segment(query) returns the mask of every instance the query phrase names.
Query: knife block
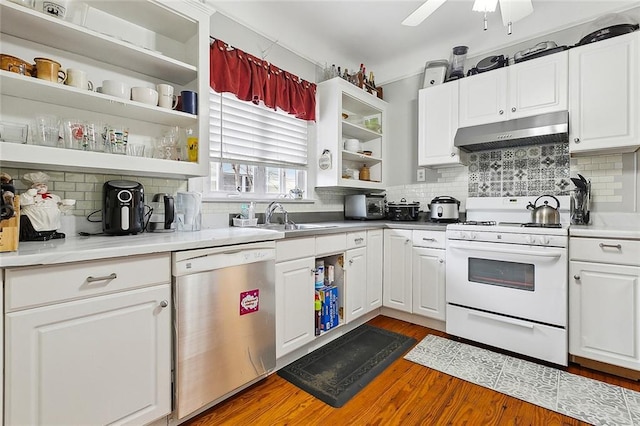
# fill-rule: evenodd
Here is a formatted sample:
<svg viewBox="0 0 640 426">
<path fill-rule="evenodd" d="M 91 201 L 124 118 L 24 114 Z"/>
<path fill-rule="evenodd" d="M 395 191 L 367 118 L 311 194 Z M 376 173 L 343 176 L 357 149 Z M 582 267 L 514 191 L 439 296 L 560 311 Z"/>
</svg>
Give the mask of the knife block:
<svg viewBox="0 0 640 426">
<path fill-rule="evenodd" d="M 18 249 L 19 239 L 19 232 L 20 212 L 19 197 L 16 196 L 13 203 L 15 212 L 13 217 L 4 220 L 0 220 L 0 252 L 16 251 Z"/>
</svg>

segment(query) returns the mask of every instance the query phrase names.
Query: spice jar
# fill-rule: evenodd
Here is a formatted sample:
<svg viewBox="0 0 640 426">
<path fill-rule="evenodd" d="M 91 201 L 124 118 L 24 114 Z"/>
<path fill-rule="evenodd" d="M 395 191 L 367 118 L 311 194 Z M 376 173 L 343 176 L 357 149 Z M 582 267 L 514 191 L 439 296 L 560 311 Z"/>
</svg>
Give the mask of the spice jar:
<svg viewBox="0 0 640 426">
<path fill-rule="evenodd" d="M 370 171 L 369 167 L 365 164 L 363 164 L 359 171 L 359 176 L 360 180 L 370 181 Z"/>
</svg>

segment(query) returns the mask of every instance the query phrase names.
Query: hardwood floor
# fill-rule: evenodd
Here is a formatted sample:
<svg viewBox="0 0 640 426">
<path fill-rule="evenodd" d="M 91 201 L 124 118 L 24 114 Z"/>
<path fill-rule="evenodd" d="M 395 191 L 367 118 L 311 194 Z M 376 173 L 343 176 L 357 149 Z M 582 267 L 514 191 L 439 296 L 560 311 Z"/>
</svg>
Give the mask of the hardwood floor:
<svg viewBox="0 0 640 426">
<path fill-rule="evenodd" d="M 399 358 L 354 397 L 342 407 L 337 409 L 323 403 L 275 374 L 205 412 L 184 424 L 190 426 L 235 425 L 321 425 L 327 426 L 350 425 L 546 425 L 588 425 L 583 422 L 514 398 L 504 395 Z M 368 323 L 413 337 L 419 341 L 429 334 L 447 336 L 441 332 L 380 315 Z M 566 371 L 639 391 L 640 383 L 630 380 L 587 369 L 571 364 Z"/>
</svg>

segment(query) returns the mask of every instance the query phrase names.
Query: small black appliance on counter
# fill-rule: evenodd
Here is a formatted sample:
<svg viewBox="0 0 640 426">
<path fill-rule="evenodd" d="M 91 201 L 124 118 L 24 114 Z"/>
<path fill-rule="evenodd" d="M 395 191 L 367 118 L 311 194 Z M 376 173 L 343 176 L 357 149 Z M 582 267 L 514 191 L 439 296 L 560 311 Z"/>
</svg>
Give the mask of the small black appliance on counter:
<svg viewBox="0 0 640 426">
<path fill-rule="evenodd" d="M 420 203 L 415 201 L 411 203 L 407 202 L 405 198 L 402 198 L 399 203 L 394 202 L 388 203 L 388 210 L 387 219 L 395 221 L 417 221 L 419 217 L 419 211 Z"/>
<path fill-rule="evenodd" d="M 385 218 L 386 210 L 386 195 L 382 194 L 350 194 L 345 196 L 344 209 L 344 213 L 345 219 L 376 220 Z"/>
<path fill-rule="evenodd" d="M 102 222 L 103 232 L 109 235 L 119 235 L 136 234 L 144 231 L 144 190 L 143 185 L 135 181 L 117 180 L 112 180 L 103 184 Z"/>
</svg>

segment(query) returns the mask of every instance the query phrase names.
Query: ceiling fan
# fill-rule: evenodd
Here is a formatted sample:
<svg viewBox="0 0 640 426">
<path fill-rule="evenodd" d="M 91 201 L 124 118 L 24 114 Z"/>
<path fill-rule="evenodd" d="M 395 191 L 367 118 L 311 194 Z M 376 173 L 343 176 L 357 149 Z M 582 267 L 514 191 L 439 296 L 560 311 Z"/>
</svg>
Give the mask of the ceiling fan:
<svg viewBox="0 0 640 426">
<path fill-rule="evenodd" d="M 508 27 L 508 34 L 511 34 L 511 24 L 521 19 L 533 12 L 532 0 L 475 0 L 473 7 L 473 11 L 484 12 L 484 29 L 487 30 L 487 24 L 486 13 L 495 11 L 498 1 L 499 1 L 503 24 Z M 405 19 L 401 24 L 408 26 L 416 26 L 421 23 L 436 10 L 445 3 L 446 0 L 426 0 L 423 4 Z"/>
</svg>

